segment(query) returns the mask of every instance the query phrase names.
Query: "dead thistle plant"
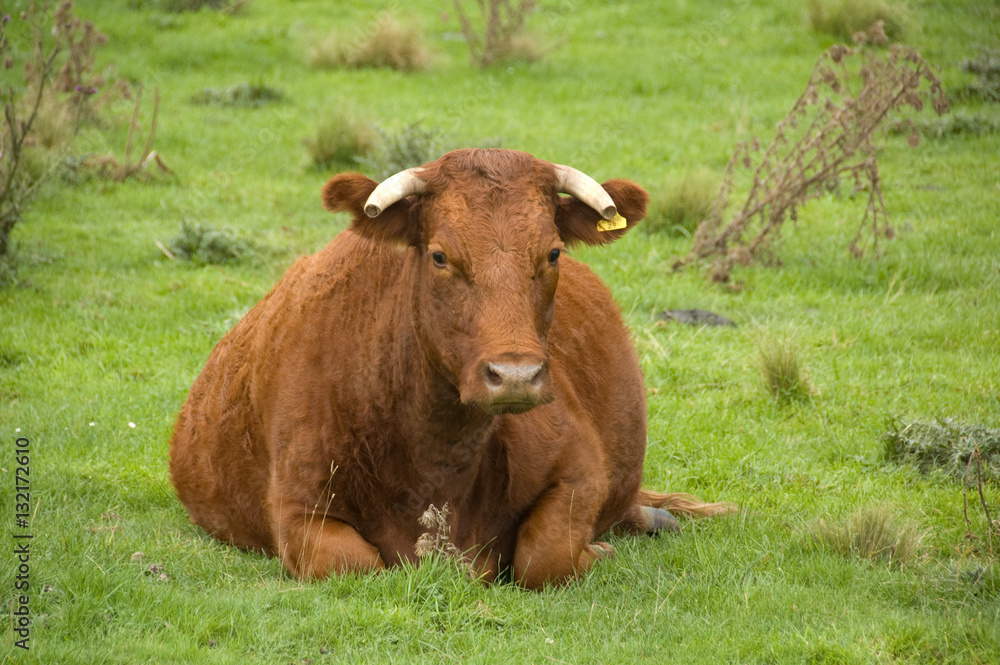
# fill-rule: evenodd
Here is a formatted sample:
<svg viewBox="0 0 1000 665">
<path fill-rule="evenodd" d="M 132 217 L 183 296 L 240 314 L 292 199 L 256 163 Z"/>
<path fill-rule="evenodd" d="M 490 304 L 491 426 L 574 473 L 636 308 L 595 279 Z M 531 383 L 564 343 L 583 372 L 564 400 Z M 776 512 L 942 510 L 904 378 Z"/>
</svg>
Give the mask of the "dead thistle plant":
<svg viewBox="0 0 1000 665">
<path fill-rule="evenodd" d="M 711 258 L 710 274 L 713 281 L 727 282 L 735 265 L 746 265 L 773 255 L 772 246 L 787 219 L 796 221 L 799 207 L 837 187 L 842 179 L 851 179 L 858 190 L 868 189 L 866 210 L 849 248 L 856 257 L 862 257 L 870 248 L 877 257 L 880 238 L 892 239 L 894 231 L 888 223 L 877 160 L 875 131 L 891 112 L 907 106 L 919 112 L 927 100 L 939 116 L 949 108 L 937 68 L 925 61 L 915 49 L 895 43 L 884 54 L 872 47 L 887 42 L 880 20 L 866 33 L 857 34 L 857 46 L 834 45 L 820 57 L 806 87 L 785 118 L 778 125 L 776 136 L 765 149 L 757 139 L 737 145 L 727 166 L 720 189 L 707 219 L 699 225 L 689 254 L 674 261 L 675 271 Z M 737 174 L 740 169 L 750 173 L 750 187 L 746 202 L 725 222 Z M 918 144 L 918 134 L 910 134 L 910 145 Z"/>
</svg>

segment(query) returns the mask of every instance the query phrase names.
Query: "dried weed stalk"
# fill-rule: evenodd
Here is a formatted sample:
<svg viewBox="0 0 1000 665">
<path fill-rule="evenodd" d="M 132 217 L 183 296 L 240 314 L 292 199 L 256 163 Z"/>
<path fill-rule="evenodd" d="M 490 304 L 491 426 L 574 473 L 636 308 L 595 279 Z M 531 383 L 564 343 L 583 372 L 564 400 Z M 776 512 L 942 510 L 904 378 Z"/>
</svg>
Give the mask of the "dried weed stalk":
<svg viewBox="0 0 1000 665">
<path fill-rule="evenodd" d="M 462 568 L 469 568 L 470 563 L 465 555 L 450 539 L 451 528 L 447 520 L 450 513 L 450 508 L 446 502 L 443 507 L 439 509 L 431 503 L 418 521 L 422 526 L 428 530 L 419 537 L 416 543 L 416 555 L 421 558 L 436 555 L 455 560 Z"/>
<path fill-rule="evenodd" d="M 757 139 L 737 145 L 729 162 L 721 186 L 708 218 L 700 224 L 689 253 L 674 263 L 675 271 L 711 258 L 711 276 L 714 281 L 727 282 L 735 265 L 746 265 L 772 255 L 771 248 L 787 218 L 796 221 L 798 208 L 837 186 L 842 178 L 851 178 L 856 188 L 869 191 L 865 214 L 849 247 L 857 258 L 865 254 L 868 244 L 877 256 L 879 238 L 893 238 L 894 232 L 888 222 L 881 186 L 874 132 L 892 111 L 908 106 L 919 112 L 928 100 L 939 116 L 948 110 L 948 101 L 942 87 L 938 69 L 928 63 L 911 47 L 895 44 L 884 52 L 873 48 L 887 42 L 881 22 L 876 22 L 868 33 L 855 34 L 856 48 L 835 44 L 821 56 L 802 95 L 779 125 L 775 137 L 765 150 Z M 745 204 L 725 223 L 723 216 L 729 205 L 737 173 L 741 168 L 751 173 L 750 190 Z M 917 133 L 910 136 L 911 145 L 918 143 Z"/>
<path fill-rule="evenodd" d="M 142 87 L 137 89 L 125 150 L 124 164 L 112 157 L 91 155 L 84 162 L 85 166 L 95 171 L 103 177 L 119 182 L 132 178 L 150 179 L 154 175 L 146 169 L 155 164 L 162 173 L 169 174 L 173 173 L 153 148 L 159 105 L 159 89 L 154 90 L 154 98 L 152 116 L 141 156 L 138 160 L 133 160 L 136 132 L 140 130 L 139 118 L 142 96 Z"/>
<path fill-rule="evenodd" d="M 454 0 L 454 5 L 465 40 L 470 50 L 470 57 L 473 64 L 482 67 L 487 67 L 514 54 L 517 49 L 515 45 L 522 30 L 526 19 L 537 4 L 535 0 L 474 0 L 482 19 L 483 25 L 481 30 L 477 30 L 463 8 L 463 0 Z"/>
<path fill-rule="evenodd" d="M 996 556 L 996 548 L 1000 548 L 1000 519 L 993 521 L 984 493 L 982 474 L 982 468 L 985 463 L 977 444 L 970 456 L 966 468 L 963 486 L 963 515 L 967 527 L 966 538 L 972 542 L 978 541 L 986 545 L 988 556 L 992 559 Z M 970 475 L 973 467 L 975 468 L 976 478 L 975 484 L 978 494 L 980 504 L 983 510 L 985 521 L 984 537 L 979 537 L 973 530 L 973 525 L 968 513 L 968 489 L 970 485 Z"/>
</svg>

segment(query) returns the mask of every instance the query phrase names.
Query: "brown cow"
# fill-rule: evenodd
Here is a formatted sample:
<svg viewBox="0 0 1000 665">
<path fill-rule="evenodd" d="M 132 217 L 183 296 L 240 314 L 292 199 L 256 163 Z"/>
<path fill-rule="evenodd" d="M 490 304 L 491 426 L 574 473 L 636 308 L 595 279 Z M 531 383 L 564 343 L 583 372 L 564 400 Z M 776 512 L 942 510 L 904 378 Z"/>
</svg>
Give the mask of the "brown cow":
<svg viewBox="0 0 1000 665">
<path fill-rule="evenodd" d="M 686 495 L 639 491 L 646 440 L 645 394 L 640 369 L 620 313 L 606 288 L 588 268 L 565 255 L 564 247 L 579 242 L 598 244 L 615 240 L 644 217 L 648 194 L 630 181 L 613 180 L 600 185 L 578 171 L 507 150 L 461 150 L 377 184 L 358 173 L 335 176 L 323 187 L 326 208 L 352 213 L 351 225 L 318 254 L 295 263 L 281 281 L 215 348 L 176 422 L 170 465 L 173 482 L 193 521 L 222 541 L 280 556 L 293 575 L 304 578 L 375 569 L 415 560 L 415 543 L 424 530 L 418 520 L 429 505 L 450 505 L 451 538 L 486 581 L 507 570 L 528 589 L 574 578 L 612 550 L 594 539 L 612 528 L 641 533 L 678 526 L 666 508 L 698 516 L 728 510 L 725 504 L 702 504 Z M 628 224 L 617 230 L 598 231 L 601 218 Z"/>
</svg>

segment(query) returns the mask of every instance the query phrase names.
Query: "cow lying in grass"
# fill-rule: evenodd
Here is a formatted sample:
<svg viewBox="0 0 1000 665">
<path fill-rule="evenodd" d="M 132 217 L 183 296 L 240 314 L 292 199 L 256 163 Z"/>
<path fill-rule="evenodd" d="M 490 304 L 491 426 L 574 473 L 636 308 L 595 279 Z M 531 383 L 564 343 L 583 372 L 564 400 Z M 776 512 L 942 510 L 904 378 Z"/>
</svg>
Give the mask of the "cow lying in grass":
<svg viewBox="0 0 1000 665">
<path fill-rule="evenodd" d="M 429 505 L 450 506 L 451 539 L 486 581 L 506 571 L 522 586 L 534 588 L 575 578 L 612 549 L 596 539 L 612 529 L 638 533 L 677 527 L 670 511 L 706 516 L 729 510 L 726 504 L 703 504 L 688 496 L 639 490 L 646 442 L 645 394 L 639 365 L 618 308 L 598 277 L 563 251 L 574 243 L 603 244 L 620 237 L 644 217 L 648 196 L 642 188 L 624 179 L 599 184 L 577 170 L 507 150 L 461 150 L 378 183 L 358 174 L 336 175 L 322 189 L 326 208 L 353 214 L 351 225 L 318 254 L 297 261 L 281 281 L 215 348 L 177 420 L 169 461 L 173 482 L 193 521 L 220 540 L 280 557 L 290 572 L 301 579 L 379 569 L 415 559 L 415 544 L 424 529 L 418 521 Z"/>
</svg>

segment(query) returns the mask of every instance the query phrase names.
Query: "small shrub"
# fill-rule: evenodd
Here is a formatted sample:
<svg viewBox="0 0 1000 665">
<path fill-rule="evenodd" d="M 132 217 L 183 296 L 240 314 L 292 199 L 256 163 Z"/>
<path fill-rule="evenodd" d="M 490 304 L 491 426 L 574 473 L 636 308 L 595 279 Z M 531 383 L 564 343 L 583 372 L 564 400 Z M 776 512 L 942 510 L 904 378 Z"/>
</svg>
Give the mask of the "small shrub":
<svg viewBox="0 0 1000 665">
<path fill-rule="evenodd" d="M 228 229 L 217 229 L 210 224 L 200 223 L 191 223 L 184 221 L 181 225 L 180 234 L 168 243 L 167 248 L 170 256 L 202 265 L 221 265 L 238 262 L 259 254 L 259 248 L 257 244 Z"/>
<path fill-rule="evenodd" d="M 718 179 L 706 170 L 698 170 L 684 174 L 679 178 L 670 179 L 651 192 L 651 201 L 646 219 L 642 226 L 647 232 L 691 236 L 700 222 L 708 217 L 719 184 Z"/>
<path fill-rule="evenodd" d="M 242 11 L 252 0 L 155 0 L 154 5 L 162 11 L 173 13 L 196 12 L 206 8 L 229 14 L 235 14 Z M 132 4 L 137 7 L 144 7 L 147 3 L 140 0 Z"/>
<path fill-rule="evenodd" d="M 12 77 L 0 84 L 0 104 L 3 108 L 3 124 L 0 128 L 0 209 L 0 257 L 6 257 L 6 273 L 13 269 L 10 235 L 26 209 L 59 160 L 30 154 L 42 150 L 66 150 L 76 134 L 81 118 L 88 116 L 90 102 L 103 80 L 93 72 L 96 51 L 107 39 L 89 22 L 74 16 L 72 2 L 63 2 L 52 14 L 52 28 L 47 30 L 42 25 L 46 18 L 49 5 L 30 3 L 21 16 L 18 27 L 29 31 L 30 55 L 21 59 L 6 36 L 12 20 L 8 14 L 0 16 L 0 64 L 5 71 L 23 67 L 23 85 L 15 86 Z"/>
<path fill-rule="evenodd" d="M 982 462 L 982 477 L 985 482 L 1000 483 L 1000 429 L 992 429 L 980 424 L 961 422 L 948 418 L 935 422 L 906 422 L 894 420 L 884 438 L 884 457 L 886 461 L 907 463 L 915 466 L 922 472 L 927 473 L 940 470 L 957 479 L 964 479 L 970 462 L 978 449 Z"/>
<path fill-rule="evenodd" d="M 886 505 L 860 510 L 847 519 L 832 523 L 822 519 L 818 520 L 810 529 L 809 536 L 812 541 L 842 556 L 884 561 L 892 565 L 900 565 L 913 562 L 919 554 L 923 535 L 915 524 L 900 520 Z"/>
<path fill-rule="evenodd" d="M 400 23 L 391 12 L 385 12 L 378 17 L 368 30 L 356 40 L 348 41 L 335 34 L 330 34 L 313 44 L 307 56 L 308 64 L 315 68 L 347 67 L 351 68 L 382 67 L 408 72 L 425 69 L 429 64 L 431 57 L 422 32 L 418 26 Z"/>
<path fill-rule="evenodd" d="M 898 41 L 908 32 L 912 32 L 914 28 L 914 20 L 905 7 L 883 0 L 810 0 L 807 7 L 808 18 L 810 25 L 814 30 L 832 35 L 844 40 L 850 40 L 855 34 L 866 30 L 877 21 L 883 21 L 887 36 Z"/>
<path fill-rule="evenodd" d="M 914 133 L 924 138 L 931 139 L 943 139 L 956 136 L 982 136 L 1000 132 L 1000 118 L 979 114 L 971 115 L 959 113 L 953 113 L 937 118 L 900 121 L 891 126 L 890 131 L 895 134 L 906 134 L 912 137 Z"/>
<path fill-rule="evenodd" d="M 327 168 L 335 164 L 348 164 L 355 163 L 370 155 L 377 145 L 378 135 L 374 125 L 362 119 L 356 114 L 344 108 L 340 108 L 321 117 L 314 133 L 303 141 L 307 151 L 310 165 L 315 168 Z"/>
<path fill-rule="evenodd" d="M 375 128 L 380 140 L 371 154 L 358 160 L 372 178 L 380 181 L 404 169 L 424 164 L 437 158 L 447 150 L 445 137 L 442 130 L 436 127 L 426 128 L 418 122 L 406 126 L 398 132 L 391 133 L 381 128 Z"/>
<path fill-rule="evenodd" d="M 242 83 L 225 88 L 207 88 L 194 95 L 191 100 L 194 104 L 213 105 L 228 107 L 256 108 L 271 103 L 281 101 L 284 96 L 281 90 L 264 84 Z"/>
<path fill-rule="evenodd" d="M 1000 49 L 984 49 L 977 58 L 963 60 L 959 65 L 960 70 L 976 75 L 976 81 L 963 88 L 959 93 L 963 96 L 994 102 L 1000 101 Z"/>
<path fill-rule="evenodd" d="M 541 55 L 542 50 L 532 38 L 523 32 L 525 20 L 536 6 L 536 0 L 477 0 L 476 4 L 481 18 L 474 20 L 464 11 L 462 0 L 454 0 L 454 6 L 460 22 L 462 32 L 469 49 L 472 64 L 481 67 L 487 67 L 497 62 L 513 59 L 538 59 Z"/>
<path fill-rule="evenodd" d="M 788 338 L 781 339 L 769 338 L 761 341 L 758 351 L 758 355 L 761 372 L 768 392 L 780 402 L 802 401 L 811 398 L 815 391 L 807 370 L 800 362 L 798 349 L 792 340 Z"/>
</svg>

